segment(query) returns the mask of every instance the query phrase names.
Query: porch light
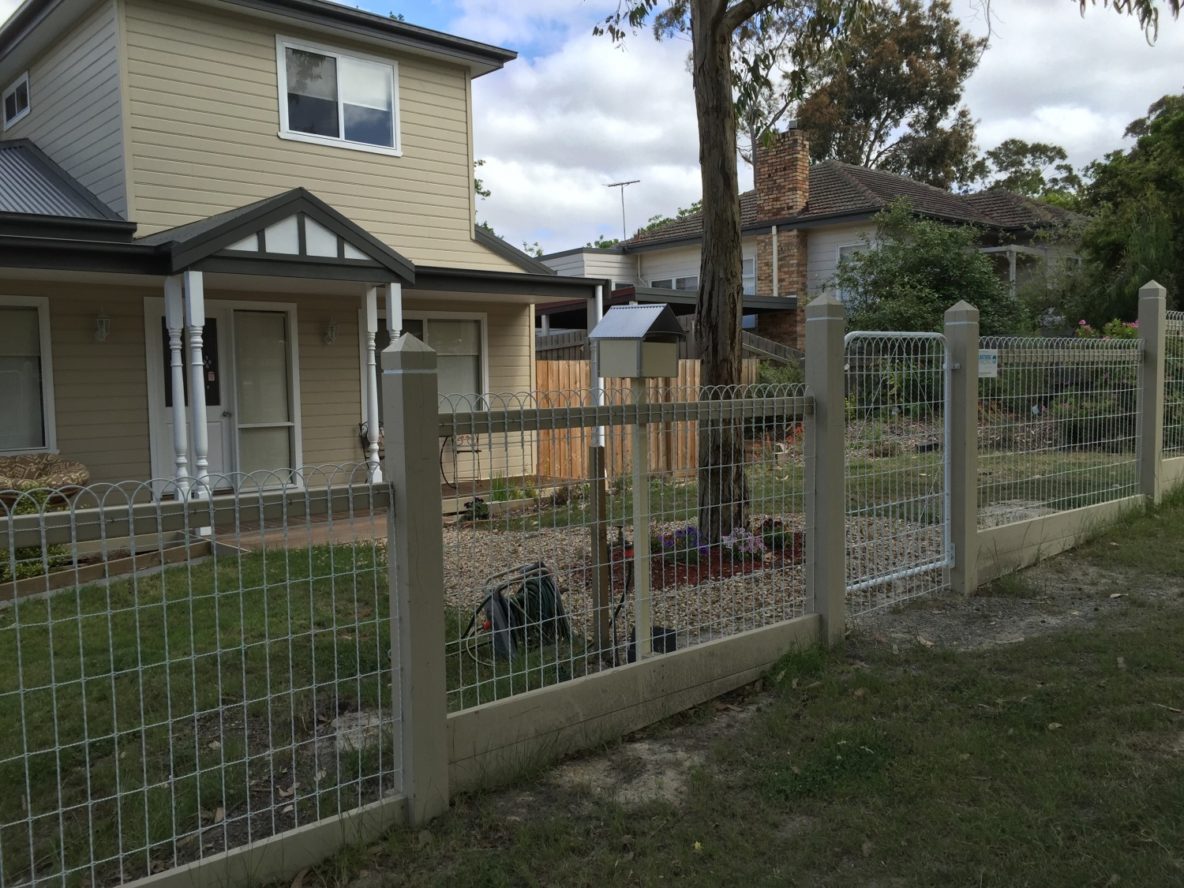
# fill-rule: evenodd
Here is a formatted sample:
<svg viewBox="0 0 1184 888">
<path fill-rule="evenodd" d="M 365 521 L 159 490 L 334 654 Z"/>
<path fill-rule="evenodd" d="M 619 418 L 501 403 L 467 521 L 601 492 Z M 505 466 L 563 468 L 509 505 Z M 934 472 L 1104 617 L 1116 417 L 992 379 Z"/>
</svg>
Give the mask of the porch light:
<svg viewBox="0 0 1184 888">
<path fill-rule="evenodd" d="M 331 345 L 335 342 L 337 335 L 337 324 L 335 320 L 331 318 L 324 330 L 322 338 L 325 345 Z"/>
<path fill-rule="evenodd" d="M 107 314 L 101 313 L 95 319 L 95 328 L 94 337 L 95 341 L 101 343 L 106 341 L 110 333 L 111 319 Z"/>
</svg>

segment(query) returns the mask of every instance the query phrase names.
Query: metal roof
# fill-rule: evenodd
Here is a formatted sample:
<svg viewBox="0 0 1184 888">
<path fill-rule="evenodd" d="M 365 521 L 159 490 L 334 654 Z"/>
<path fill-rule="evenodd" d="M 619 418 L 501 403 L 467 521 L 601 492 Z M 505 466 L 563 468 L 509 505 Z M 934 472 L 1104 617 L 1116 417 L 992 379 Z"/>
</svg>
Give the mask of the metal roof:
<svg viewBox="0 0 1184 888">
<path fill-rule="evenodd" d="M 666 304 L 645 304 L 639 305 L 614 306 L 607 311 L 599 323 L 589 334 L 591 340 L 611 339 L 668 341 L 681 339 L 685 334 L 674 313 Z"/>
<path fill-rule="evenodd" d="M 0 213 L 101 221 L 122 221 L 121 217 L 103 203 L 46 156 L 29 140 L 0 141 Z"/>
</svg>

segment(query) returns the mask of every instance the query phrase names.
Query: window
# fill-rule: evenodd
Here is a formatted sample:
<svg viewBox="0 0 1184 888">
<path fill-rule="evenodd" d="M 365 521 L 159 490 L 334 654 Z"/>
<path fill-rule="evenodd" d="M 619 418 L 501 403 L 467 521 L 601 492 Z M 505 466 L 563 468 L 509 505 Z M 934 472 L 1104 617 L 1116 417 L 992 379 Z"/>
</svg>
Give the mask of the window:
<svg viewBox="0 0 1184 888">
<path fill-rule="evenodd" d="M 665 279 L 651 280 L 650 286 L 655 288 L 672 289 L 687 291 L 698 291 L 699 281 L 698 275 Z"/>
<path fill-rule="evenodd" d="M 485 337 L 484 322 L 481 318 L 445 315 L 410 317 L 404 315 L 403 332 L 414 335 L 437 352 L 438 391 L 442 395 L 480 395 L 485 393 L 484 355 L 483 346 Z M 384 319 L 380 321 L 375 341 L 379 353 L 391 343 Z M 378 372 L 380 419 L 383 411 L 381 393 L 382 373 Z"/>
<path fill-rule="evenodd" d="M 836 268 L 836 273 L 843 262 L 853 257 L 864 249 L 863 244 L 852 244 L 850 245 L 843 245 L 838 248 Z M 843 303 L 847 303 L 850 298 L 853 294 L 841 288 L 836 287 L 836 298 Z"/>
<path fill-rule="evenodd" d="M 4 90 L 2 98 L 3 104 L 4 126 L 6 130 L 30 113 L 30 93 L 28 72 L 26 72 L 6 89 Z"/>
<path fill-rule="evenodd" d="M 0 298 L 0 452 L 21 452 L 51 449 L 55 446 L 52 403 L 52 376 L 49 345 L 47 303 L 42 299 Z"/>
<path fill-rule="evenodd" d="M 756 295 L 756 266 L 754 257 L 748 257 L 743 259 L 742 264 L 742 291 L 743 295 Z"/>
<path fill-rule="evenodd" d="M 341 53 L 315 46 L 281 39 L 276 43 L 280 91 L 281 137 L 391 154 L 399 154 L 397 92 L 397 72 L 395 63 Z"/>
</svg>

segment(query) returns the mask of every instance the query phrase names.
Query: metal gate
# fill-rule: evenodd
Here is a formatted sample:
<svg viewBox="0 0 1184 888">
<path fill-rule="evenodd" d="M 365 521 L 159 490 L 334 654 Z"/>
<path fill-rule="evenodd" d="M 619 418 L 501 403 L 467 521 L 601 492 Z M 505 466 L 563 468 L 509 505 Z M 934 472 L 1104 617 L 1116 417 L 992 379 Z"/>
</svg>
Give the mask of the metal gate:
<svg viewBox="0 0 1184 888">
<path fill-rule="evenodd" d="M 944 335 L 930 333 L 852 332 L 845 337 L 847 606 L 849 614 L 861 614 L 948 587 L 952 550 L 949 523 L 950 364 Z"/>
</svg>

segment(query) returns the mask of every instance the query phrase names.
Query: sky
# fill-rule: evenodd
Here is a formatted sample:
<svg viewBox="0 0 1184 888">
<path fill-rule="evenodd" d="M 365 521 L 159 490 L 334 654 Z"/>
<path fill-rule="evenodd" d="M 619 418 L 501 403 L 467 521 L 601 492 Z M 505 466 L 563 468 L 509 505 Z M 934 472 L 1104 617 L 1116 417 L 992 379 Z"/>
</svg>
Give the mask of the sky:
<svg viewBox="0 0 1184 888">
<path fill-rule="evenodd" d="M 485 161 L 479 173 L 492 196 L 479 201 L 478 217 L 516 245 L 537 243 L 547 252 L 578 247 L 600 235 L 621 235 L 620 189 L 605 187 L 606 183 L 636 179 L 640 182 L 625 189 L 626 228 L 631 232 L 655 214 L 670 214 L 698 199 L 700 192 L 696 127 L 686 40 L 655 41 L 647 31 L 636 34 L 619 46 L 591 34 L 593 26 L 618 6 L 614 0 L 356 0 L 351 4 L 380 13 L 400 12 L 408 22 L 516 50 L 520 56 L 503 69 L 475 80 L 473 89 L 475 156 Z M 1184 91 L 1184 23 L 1164 15 L 1157 44 L 1150 47 L 1136 21 L 1099 7 L 1079 16 L 1077 0 L 991 0 L 992 43 L 969 82 L 963 99 L 977 121 L 979 147 L 987 149 L 1010 137 L 1061 144 L 1077 166 L 1129 144 L 1122 135 L 1127 123 L 1145 114 L 1148 105 L 1163 94 Z M 987 33 L 982 0 L 951 0 L 955 14 L 976 36 Z M 17 0 L 0 0 L 0 20 L 19 5 Z M 741 163 L 740 189 L 751 188 L 751 170 Z"/>
</svg>

